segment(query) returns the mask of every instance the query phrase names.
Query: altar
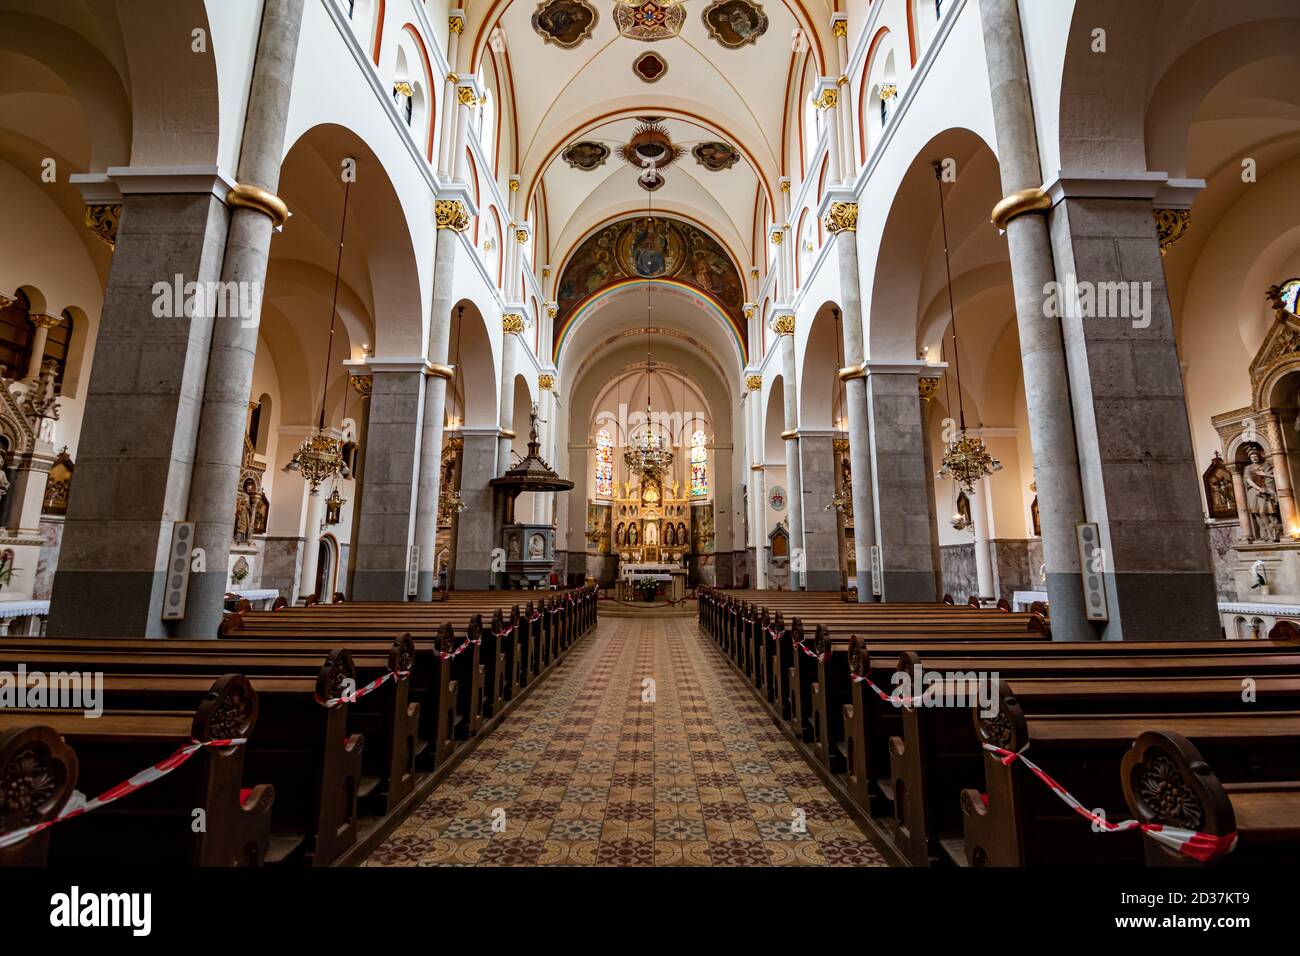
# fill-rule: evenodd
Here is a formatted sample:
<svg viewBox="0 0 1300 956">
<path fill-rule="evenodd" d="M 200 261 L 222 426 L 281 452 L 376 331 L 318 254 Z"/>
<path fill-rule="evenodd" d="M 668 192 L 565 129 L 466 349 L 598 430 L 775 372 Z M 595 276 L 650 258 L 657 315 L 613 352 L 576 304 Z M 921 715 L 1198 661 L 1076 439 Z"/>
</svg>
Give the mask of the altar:
<svg viewBox="0 0 1300 956">
<path fill-rule="evenodd" d="M 683 600 L 685 596 L 687 570 L 679 564 L 656 563 L 648 562 L 622 564 L 616 590 L 617 599 L 625 601 L 636 601 L 641 599 L 641 589 L 645 582 L 654 582 L 661 585 L 664 599 L 676 602 Z"/>
</svg>

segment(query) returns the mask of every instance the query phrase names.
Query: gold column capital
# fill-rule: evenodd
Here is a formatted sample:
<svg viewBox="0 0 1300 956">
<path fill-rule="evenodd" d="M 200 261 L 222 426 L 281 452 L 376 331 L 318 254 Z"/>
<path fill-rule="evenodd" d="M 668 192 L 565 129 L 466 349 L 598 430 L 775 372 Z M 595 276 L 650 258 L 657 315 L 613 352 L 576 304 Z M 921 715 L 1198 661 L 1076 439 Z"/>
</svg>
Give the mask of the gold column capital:
<svg viewBox="0 0 1300 956">
<path fill-rule="evenodd" d="M 525 321 L 524 316 L 518 313 L 506 313 L 502 315 L 502 325 L 503 333 L 508 334 L 520 334 L 524 332 L 525 328 Z"/>
<path fill-rule="evenodd" d="M 833 35 L 837 38 L 845 38 L 847 35 L 847 19 L 835 19 L 832 23 L 832 29 Z"/>
<path fill-rule="evenodd" d="M 435 224 L 438 229 L 451 229 L 457 232 L 463 232 L 467 230 L 470 224 L 470 216 L 466 207 L 462 201 L 453 199 L 440 199 L 435 201 Z"/>
<path fill-rule="evenodd" d="M 834 87 L 827 87 L 813 101 L 815 106 L 824 111 L 833 109 L 837 106 L 838 100 L 838 89 Z"/>
<path fill-rule="evenodd" d="M 529 237 L 529 233 L 527 229 L 517 229 L 515 232 L 515 237 L 518 244 L 527 244 Z"/>
<path fill-rule="evenodd" d="M 414 91 L 411 83 L 407 81 L 396 81 L 393 86 L 393 92 L 409 98 L 413 96 Z"/>
<path fill-rule="evenodd" d="M 751 391 L 758 391 L 762 389 L 763 383 L 763 379 L 762 375 L 756 374 L 746 376 L 745 383 L 747 389 Z"/>
<path fill-rule="evenodd" d="M 350 382 L 354 390 L 363 398 L 368 398 L 372 394 L 373 386 L 373 374 L 354 374 L 350 376 Z"/>
<path fill-rule="evenodd" d="M 930 402 L 937 393 L 942 378 L 923 376 L 918 378 L 918 391 L 920 399 L 925 402 Z"/>
<path fill-rule="evenodd" d="M 1032 187 L 1009 194 L 996 204 L 991 213 L 991 221 L 1001 230 L 1005 230 L 1008 223 L 1012 220 L 1026 214 L 1036 212 L 1044 212 L 1051 208 L 1052 203 L 1050 198 L 1041 188 Z"/>
<path fill-rule="evenodd" d="M 467 107 L 471 107 L 478 104 L 478 97 L 471 85 L 460 85 L 457 89 L 457 96 L 460 104 Z"/>
<path fill-rule="evenodd" d="M 549 319 L 555 319 L 558 314 L 558 306 L 554 305 L 548 305 L 546 308 L 546 314 Z"/>
<path fill-rule="evenodd" d="M 92 232 L 112 249 L 115 249 L 116 237 L 122 211 L 122 204 L 118 203 L 110 204 L 91 204 L 86 207 L 85 224 Z"/>
<path fill-rule="evenodd" d="M 835 234 L 845 231 L 855 232 L 858 213 L 858 204 L 854 202 L 833 202 L 829 207 L 823 223 L 828 232 Z"/>
<path fill-rule="evenodd" d="M 771 324 L 771 329 L 777 336 L 790 335 L 794 334 L 796 326 L 795 315 L 787 313 L 778 316 L 774 318 Z"/>
<path fill-rule="evenodd" d="M 62 317 L 53 315 L 30 312 L 28 318 L 35 327 L 48 330 L 58 325 L 62 322 Z"/>
<path fill-rule="evenodd" d="M 539 389 L 548 391 L 553 389 L 555 383 L 555 379 L 553 375 L 543 373 L 538 375 L 538 387 Z"/>
<path fill-rule="evenodd" d="M 1155 222 L 1161 257 L 1165 256 L 1168 250 L 1184 236 L 1190 225 L 1190 209 L 1156 208 L 1154 212 Z"/>
<path fill-rule="evenodd" d="M 832 448 L 834 452 L 841 453 L 850 451 L 850 440 L 846 437 L 837 437 L 832 439 Z"/>
<path fill-rule="evenodd" d="M 451 15 L 448 19 L 448 28 L 450 34 L 461 34 L 464 27 L 464 20 L 462 16 L 456 15 Z"/>
</svg>

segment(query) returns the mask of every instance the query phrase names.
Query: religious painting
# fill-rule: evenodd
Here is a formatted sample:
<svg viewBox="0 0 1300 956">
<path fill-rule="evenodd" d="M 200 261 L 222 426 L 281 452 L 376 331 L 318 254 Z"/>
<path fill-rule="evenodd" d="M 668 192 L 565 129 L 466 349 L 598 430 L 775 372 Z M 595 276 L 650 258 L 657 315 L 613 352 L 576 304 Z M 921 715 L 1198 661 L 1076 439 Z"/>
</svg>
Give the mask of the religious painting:
<svg viewBox="0 0 1300 956">
<path fill-rule="evenodd" d="M 673 274 L 679 269 L 683 261 L 686 245 L 682 229 L 675 223 L 662 217 L 644 217 L 620 234 L 617 248 L 618 263 L 625 273 L 636 278 L 658 278 Z"/>
<path fill-rule="evenodd" d="M 739 153 L 729 144 L 715 141 L 698 144 L 690 151 L 699 164 L 712 171 L 720 171 L 728 169 L 735 165 L 739 158 Z"/>
<path fill-rule="evenodd" d="M 591 141 L 582 141 L 569 145 L 561 154 L 564 161 L 572 167 L 584 171 L 590 171 L 604 164 L 610 154 L 610 149 L 602 143 Z"/>
<path fill-rule="evenodd" d="M 773 486 L 769 493 L 769 503 L 772 510 L 779 512 L 784 510 L 786 505 L 786 496 L 785 489 L 780 486 Z"/>
<path fill-rule="evenodd" d="M 692 551 L 697 555 L 710 554 L 714 553 L 714 512 L 712 503 L 694 505 L 691 510 L 692 532 Z"/>
<path fill-rule="evenodd" d="M 1220 455 L 1216 452 L 1210 465 L 1203 475 L 1203 480 L 1209 517 L 1213 519 L 1237 519 L 1237 510 L 1231 474 Z"/>
<path fill-rule="evenodd" d="M 587 549 L 596 553 L 607 553 L 609 549 L 611 521 L 611 508 L 589 502 L 586 529 Z"/>
<path fill-rule="evenodd" d="M 615 24 L 621 35 L 632 39 L 649 42 L 677 37 L 685 20 L 685 8 L 681 3 L 675 3 L 662 5 L 654 0 L 644 0 L 639 3 L 629 3 L 619 2 L 615 4 Z"/>
<path fill-rule="evenodd" d="M 760 6 L 744 0 L 718 0 L 703 11 L 702 17 L 710 36 L 729 49 L 737 49 L 749 44 L 756 44 L 759 37 L 765 33 L 769 24 L 768 19 Z"/>
<path fill-rule="evenodd" d="M 689 223 L 663 216 L 639 216 L 602 227 L 580 243 L 561 272 L 556 291 L 558 314 L 554 329 L 557 336 L 562 332 L 565 321 L 584 300 L 606 286 L 631 279 L 672 279 L 700 289 L 709 294 L 732 319 L 738 335 L 744 338 L 746 326 L 743 317 L 743 288 L 740 274 L 724 247 L 715 238 Z"/>
<path fill-rule="evenodd" d="M 65 445 L 48 472 L 46 488 L 42 506 L 42 514 L 51 515 L 66 515 L 68 495 L 75 466 Z"/>
<path fill-rule="evenodd" d="M 582 0 L 546 0 L 539 4 L 531 18 L 532 27 L 547 44 L 554 44 L 564 49 L 573 49 L 590 37 L 598 18 L 597 10 Z"/>
</svg>

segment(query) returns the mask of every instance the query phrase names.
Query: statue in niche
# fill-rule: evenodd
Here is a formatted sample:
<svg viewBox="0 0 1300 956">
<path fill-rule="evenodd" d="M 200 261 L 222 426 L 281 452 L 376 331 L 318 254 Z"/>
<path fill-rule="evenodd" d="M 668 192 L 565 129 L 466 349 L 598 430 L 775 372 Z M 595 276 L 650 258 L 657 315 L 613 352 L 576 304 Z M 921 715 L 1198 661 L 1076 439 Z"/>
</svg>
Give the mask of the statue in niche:
<svg viewBox="0 0 1300 956">
<path fill-rule="evenodd" d="M 627 544 L 634 546 L 639 545 L 639 535 L 637 526 L 634 524 L 628 528 Z"/>
<path fill-rule="evenodd" d="M 1249 462 L 1242 471 L 1246 492 L 1252 539 L 1257 541 L 1274 542 L 1279 540 L 1281 533 L 1281 520 L 1275 478 L 1273 468 L 1265 459 L 1261 449 L 1252 446 L 1248 452 Z"/>
<path fill-rule="evenodd" d="M 261 491 L 255 478 L 250 476 L 245 478 L 242 484 L 236 511 L 234 540 L 239 543 L 248 543 L 252 535 L 265 533 L 269 508 L 269 502 Z"/>
<path fill-rule="evenodd" d="M 545 538 L 540 534 L 535 534 L 531 536 L 529 546 L 529 560 L 540 560 L 545 558 Z"/>
</svg>

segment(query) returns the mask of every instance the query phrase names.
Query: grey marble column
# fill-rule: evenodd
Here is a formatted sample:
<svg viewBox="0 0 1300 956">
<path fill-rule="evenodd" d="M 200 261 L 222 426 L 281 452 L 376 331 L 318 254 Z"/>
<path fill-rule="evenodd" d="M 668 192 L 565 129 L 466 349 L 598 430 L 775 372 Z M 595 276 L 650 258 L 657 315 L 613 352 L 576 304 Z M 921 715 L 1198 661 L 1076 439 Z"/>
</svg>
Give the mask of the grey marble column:
<svg viewBox="0 0 1300 956">
<path fill-rule="evenodd" d="M 917 381 L 925 363 L 867 363 L 866 383 L 874 480 L 876 541 L 880 549 L 883 600 L 897 602 L 926 602 L 938 600 L 935 564 L 931 546 L 931 519 L 932 477 L 925 464 L 925 436 Z M 865 523 L 855 512 L 855 531 Z"/>
<path fill-rule="evenodd" d="M 798 392 L 794 338 L 795 321 L 793 313 L 786 312 L 775 316 L 771 328 L 778 337 L 782 363 L 785 430 L 782 434 L 786 452 L 789 526 L 791 547 L 790 584 L 792 590 L 802 590 L 806 576 L 799 566 L 808 560 L 804 536 L 804 505 L 800 467 L 800 443 L 798 435 Z"/>
<path fill-rule="evenodd" d="M 1051 203 L 1041 189 L 1042 175 L 1017 0 L 979 0 L 1004 198 L 994 210 L 994 221 L 1006 230 L 1013 281 L 1032 449 L 1039 500 L 1043 552 L 1055 640 L 1095 640 L 1098 632 L 1086 621 L 1075 530 L 1085 516 L 1069 384 L 1060 321 L 1045 310 L 1045 289 L 1055 280 L 1054 261 L 1046 223 L 1041 215 Z"/>
<path fill-rule="evenodd" d="M 361 510 L 357 539 L 352 546 L 356 554 L 352 599 L 358 601 L 406 601 L 409 549 L 413 539 L 413 524 L 416 489 L 416 458 L 421 440 L 425 362 L 385 362 L 378 360 L 371 362 L 373 378 L 366 441 L 366 471 L 364 492 L 356 506 Z"/>
<path fill-rule="evenodd" d="M 837 488 L 836 457 L 833 447 L 834 435 L 802 433 L 799 441 L 804 509 L 803 518 L 806 559 L 805 583 L 808 590 L 839 591 L 842 582 L 839 558 L 841 549 L 838 514 L 830 505 Z"/>
<path fill-rule="evenodd" d="M 352 509 L 345 577 L 345 593 L 351 600 L 354 593 L 354 583 L 357 549 L 354 545 L 358 541 L 361 512 L 359 504 L 364 495 L 366 447 L 368 442 L 370 397 L 373 384 L 373 376 L 367 372 L 350 371 L 349 384 L 360 397 L 360 408 L 356 416 L 358 427 L 357 449 L 353 474 L 353 496 L 355 504 Z"/>
<path fill-rule="evenodd" d="M 456 589 L 485 589 L 491 586 L 495 576 L 491 571 L 493 549 L 496 545 L 496 530 L 494 522 L 494 496 L 489 481 L 496 476 L 497 441 L 496 429 L 478 430 L 467 428 L 463 430 L 464 448 L 462 456 L 460 492 L 466 507 L 457 520 L 456 552 L 454 585 Z"/>
<path fill-rule="evenodd" d="M 177 275 L 198 283 L 218 282 L 226 243 L 227 213 L 210 184 L 202 192 L 126 194 L 115 249 L 104 297 L 77 458 L 78 491 L 71 495 L 53 588 L 47 634 L 59 637 L 166 637 L 170 632 L 161 618 L 173 525 L 186 517 L 212 320 L 203 315 L 156 318 L 154 284 Z M 223 496 L 233 521 L 233 483 Z"/>
<path fill-rule="evenodd" d="M 1109 617 L 1102 634 L 1107 640 L 1216 639 L 1220 637 L 1216 589 L 1198 471 L 1194 459 L 1181 371 L 1153 214 L 1154 184 L 1147 180 L 1147 196 L 1125 197 L 1144 184 L 1107 179 L 1063 182 L 1050 191 L 1062 197 L 1051 213 L 1051 231 L 1059 282 L 1096 295 L 1067 310 L 1062 319 L 1087 515 L 1098 524 L 1106 562 L 1104 576 Z"/>
<path fill-rule="evenodd" d="M 862 319 L 856 232 L 857 204 L 847 196 L 830 196 L 822 222 L 835 239 L 840 280 L 841 308 L 840 322 L 846 366 L 838 372 L 844 384 L 852 484 L 856 593 L 859 602 L 871 602 L 879 599 L 872 591 L 871 550 L 875 543 L 875 533 L 870 454 L 870 424 L 867 410 Z"/>
<path fill-rule="evenodd" d="M 233 501 L 238 491 L 247 409 L 258 340 L 261 304 L 273 227 L 285 221 L 281 210 L 267 207 L 282 203 L 274 195 L 278 187 L 304 0 L 265 0 L 245 119 L 238 170 L 239 185 L 228 200 L 232 206 L 222 276 L 228 288 L 246 285 L 256 290 L 257 315 L 214 319 L 187 517 L 195 523 L 194 544 L 207 553 L 207 570 L 190 575 L 186 617 L 177 623 L 176 636 L 215 639 L 224 608 L 228 560 L 233 530 Z"/>
<path fill-rule="evenodd" d="M 524 319 L 521 313 L 507 313 L 502 316 L 502 357 L 499 420 L 501 430 L 496 465 L 497 475 L 503 475 L 513 464 L 511 452 L 514 439 L 514 409 L 517 337 L 524 329 Z"/>
<path fill-rule="evenodd" d="M 447 387 L 452 370 L 447 366 L 451 321 L 452 290 L 457 236 L 452 228 L 438 228 L 436 240 L 428 356 L 430 374 L 425 384 L 425 389 L 416 514 L 415 542 L 420 547 L 416 599 L 424 602 L 432 599 L 436 576 L 438 519 Z"/>
</svg>

